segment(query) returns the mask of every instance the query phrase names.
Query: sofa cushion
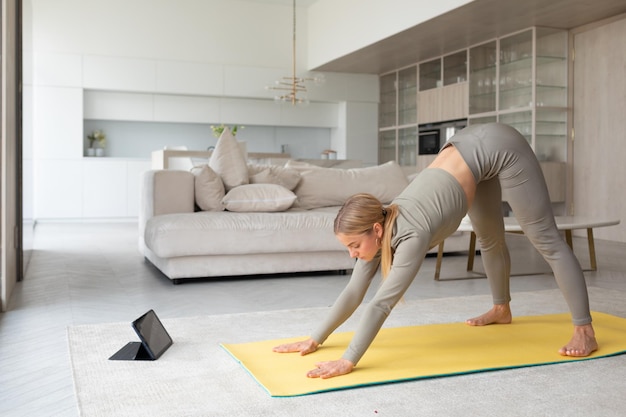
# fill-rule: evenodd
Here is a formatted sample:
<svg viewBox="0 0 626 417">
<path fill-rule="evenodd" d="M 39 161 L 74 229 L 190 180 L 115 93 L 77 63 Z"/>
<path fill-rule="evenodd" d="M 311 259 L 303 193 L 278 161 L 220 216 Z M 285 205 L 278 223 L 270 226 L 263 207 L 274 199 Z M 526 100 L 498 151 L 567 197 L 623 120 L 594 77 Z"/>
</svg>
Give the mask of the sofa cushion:
<svg viewBox="0 0 626 417">
<path fill-rule="evenodd" d="M 235 138 L 227 127 L 226 127 L 221 135 L 209 160 L 209 165 L 222 179 L 226 192 L 233 188 L 241 185 L 248 184 L 248 170 L 245 157 L 241 151 L 239 146 Z"/>
<path fill-rule="evenodd" d="M 250 164 L 249 162 L 248 166 L 249 182 L 252 184 L 278 184 L 292 191 L 297 185 L 301 178 L 300 172 L 294 169 L 273 165 L 265 166 L 267 165 Z"/>
<path fill-rule="evenodd" d="M 232 189 L 226 194 L 222 200 L 223 207 L 228 211 L 237 212 L 274 212 L 287 210 L 293 204 L 296 199 L 296 195 L 285 187 L 275 184 L 249 184 L 236 187 Z"/>
<path fill-rule="evenodd" d="M 288 160 L 285 165 L 286 168 L 300 170 L 298 171 L 303 171 L 311 169 L 325 169 L 322 166 L 309 163 L 304 161 L 292 160 Z"/>
<path fill-rule="evenodd" d="M 401 193 L 408 184 L 408 180 L 400 166 L 394 160 L 381 165 L 363 168 L 343 169 L 330 168 L 301 170 L 301 179 L 294 191 L 297 196 L 297 200 L 294 206 L 306 209 L 319 207 L 340 206 L 351 196 L 358 193 L 369 193 L 375 196 L 383 203 L 388 203 Z"/>
<path fill-rule="evenodd" d="M 223 181 L 217 173 L 206 164 L 194 167 L 191 171 L 195 177 L 195 201 L 199 208 L 204 211 L 219 211 L 223 210 L 222 200 L 225 195 L 225 191 Z"/>
<path fill-rule="evenodd" d="M 339 208 L 335 206 L 311 210 L 292 209 L 282 212 L 239 213 L 226 211 L 218 212 L 203 212 L 163 215 L 150 218 L 146 225 L 144 237 L 145 245 L 158 256 L 163 258 L 197 256 L 203 256 L 209 254 L 232 255 L 272 253 L 287 253 L 347 250 L 336 238 L 333 232 L 333 222 Z M 319 270 L 324 270 L 322 261 Z"/>
</svg>

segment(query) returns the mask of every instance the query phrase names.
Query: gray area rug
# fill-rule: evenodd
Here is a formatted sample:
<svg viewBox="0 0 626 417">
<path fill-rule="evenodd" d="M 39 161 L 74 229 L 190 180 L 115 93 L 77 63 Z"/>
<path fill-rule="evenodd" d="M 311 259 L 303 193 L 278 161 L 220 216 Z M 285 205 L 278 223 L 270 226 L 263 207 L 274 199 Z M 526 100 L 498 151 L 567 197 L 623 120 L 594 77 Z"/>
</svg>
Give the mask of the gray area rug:
<svg viewBox="0 0 626 417">
<path fill-rule="evenodd" d="M 626 355 L 587 361 L 379 385 L 298 397 L 272 398 L 218 343 L 236 343 L 305 335 L 328 313 L 326 308 L 253 313 L 209 316 L 162 320 L 175 343 L 159 360 L 152 362 L 109 361 L 108 357 L 129 341 L 137 339 L 129 323 L 74 326 L 68 329 L 70 354 L 79 409 L 81 416 L 319 416 L 542 416 L 623 416 L 626 406 Z M 385 327 L 462 321 L 487 309 L 492 304 L 489 295 L 415 301 L 399 305 L 385 323 Z M 567 312 L 567 307 L 559 290 L 513 293 L 512 309 L 516 316 Z M 591 308 L 626 318 L 626 293 L 590 287 Z M 360 314 L 356 314 L 338 330 L 353 331 Z"/>
</svg>

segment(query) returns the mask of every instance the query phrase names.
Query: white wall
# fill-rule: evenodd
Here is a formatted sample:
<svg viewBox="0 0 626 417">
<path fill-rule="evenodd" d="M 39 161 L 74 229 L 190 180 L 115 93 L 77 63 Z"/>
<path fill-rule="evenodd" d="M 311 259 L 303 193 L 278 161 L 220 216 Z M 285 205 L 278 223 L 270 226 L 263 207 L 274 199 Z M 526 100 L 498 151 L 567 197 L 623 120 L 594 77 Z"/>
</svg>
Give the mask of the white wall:
<svg viewBox="0 0 626 417">
<path fill-rule="evenodd" d="M 32 108 L 25 110 L 31 116 L 25 129 L 32 131 L 34 178 L 33 216 L 37 219 L 48 218 L 121 217 L 133 217 L 132 204 L 121 202 L 111 204 L 108 199 L 128 195 L 122 191 L 104 187 L 99 202 L 91 199 L 99 194 L 88 191 L 94 181 L 88 175 L 100 175 L 106 171 L 107 176 L 120 182 L 136 182 L 137 178 L 123 177 L 119 174 L 138 171 L 131 158 L 147 162 L 149 155 L 119 153 L 120 161 L 96 161 L 83 157 L 86 132 L 97 120 L 115 124 L 113 133 L 127 122 L 185 124 L 236 123 L 256 127 L 267 137 L 269 128 L 272 148 L 257 151 L 276 152 L 277 141 L 283 142 L 291 134 L 289 146 L 295 157 L 316 157 L 321 150 L 334 146 L 344 149 L 343 157 L 355 159 L 351 151 L 367 164 L 377 163 L 377 130 L 372 121 L 377 119 L 378 77 L 374 75 L 326 74 L 327 83 L 321 87 L 311 86 L 309 91 L 310 107 L 275 106 L 272 99 L 276 93 L 263 88 L 282 76 L 291 75 L 292 27 L 291 4 L 233 0 L 27 0 L 24 4 L 27 33 L 25 49 L 26 72 L 25 89 L 32 92 Z M 305 75 L 306 47 L 306 9 L 298 8 L 298 75 Z M 123 147 L 123 135 L 108 138 L 111 150 Z M 93 209 L 107 202 L 110 212 Z M 275 132 L 280 128 L 288 129 L 288 134 Z M 343 112 L 345 106 L 358 111 Z"/>
<path fill-rule="evenodd" d="M 33 6 L 34 30 L 34 41 L 37 52 L 74 53 L 108 56 L 117 56 L 142 59 L 163 59 L 181 62 L 204 62 L 235 65 L 252 65 L 262 67 L 289 68 L 290 55 L 282 53 L 291 49 L 291 8 L 272 3 L 231 0 L 30 0 Z M 305 43 L 306 32 L 302 26 L 301 36 Z M 304 27 L 307 20 L 299 19 Z"/>
<path fill-rule="evenodd" d="M 375 0 L 318 0 L 307 9 L 308 27 L 308 57 L 307 62 L 308 68 L 316 68 L 326 63 L 377 42 L 465 4 L 469 3 L 474 0 L 389 0 L 385 1 Z"/>
</svg>

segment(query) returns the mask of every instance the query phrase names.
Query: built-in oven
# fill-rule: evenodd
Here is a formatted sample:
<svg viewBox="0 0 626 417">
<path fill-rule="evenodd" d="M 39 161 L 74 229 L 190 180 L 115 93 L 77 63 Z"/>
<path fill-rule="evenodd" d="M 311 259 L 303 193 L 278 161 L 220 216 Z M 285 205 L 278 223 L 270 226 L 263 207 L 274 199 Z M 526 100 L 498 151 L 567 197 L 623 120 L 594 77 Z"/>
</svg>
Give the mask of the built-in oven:
<svg viewBox="0 0 626 417">
<path fill-rule="evenodd" d="M 418 135 L 418 154 L 421 155 L 437 154 L 440 148 L 441 144 L 441 133 L 439 129 L 435 129 L 423 130 L 420 129 Z"/>
<path fill-rule="evenodd" d="M 421 155 L 437 154 L 446 141 L 452 137 L 457 132 L 467 126 L 467 119 L 460 119 L 456 120 L 442 122 L 425 124 L 419 125 L 418 134 L 418 154 Z"/>
</svg>

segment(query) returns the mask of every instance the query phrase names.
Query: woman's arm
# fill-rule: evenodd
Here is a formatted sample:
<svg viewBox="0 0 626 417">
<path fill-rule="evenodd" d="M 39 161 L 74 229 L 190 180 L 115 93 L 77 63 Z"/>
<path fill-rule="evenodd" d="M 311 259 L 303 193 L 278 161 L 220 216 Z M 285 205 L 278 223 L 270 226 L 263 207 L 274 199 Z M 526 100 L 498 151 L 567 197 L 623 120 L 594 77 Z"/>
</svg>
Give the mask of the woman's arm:
<svg viewBox="0 0 626 417">
<path fill-rule="evenodd" d="M 351 372 L 372 342 L 387 317 L 413 281 L 422 263 L 428 249 L 429 237 L 424 236 L 420 238 L 416 237 L 408 238 L 398 245 L 394 257 L 389 275 L 366 308 L 351 342 L 341 359 L 332 361 L 316 363 L 316 368 L 308 373 L 308 377 L 317 377 L 328 378 L 345 374 Z"/>
<path fill-rule="evenodd" d="M 367 262 L 359 259 L 356 263 L 350 281 L 334 303 L 329 313 L 324 321 L 312 335 L 312 339 L 316 340 L 321 345 L 332 332 L 350 317 L 359 306 L 364 298 L 368 288 L 380 264 L 380 251 L 371 261 Z"/>
<path fill-rule="evenodd" d="M 357 261 L 349 282 L 335 302 L 326 318 L 314 333 L 311 338 L 303 341 L 280 345 L 273 348 L 273 351 L 281 353 L 299 352 L 303 355 L 316 351 L 317 349 L 335 329 L 351 316 L 351 315 L 361 303 L 365 295 L 373 277 L 375 275 L 380 263 L 380 253 L 371 261 L 367 262 L 360 260 Z"/>
</svg>

